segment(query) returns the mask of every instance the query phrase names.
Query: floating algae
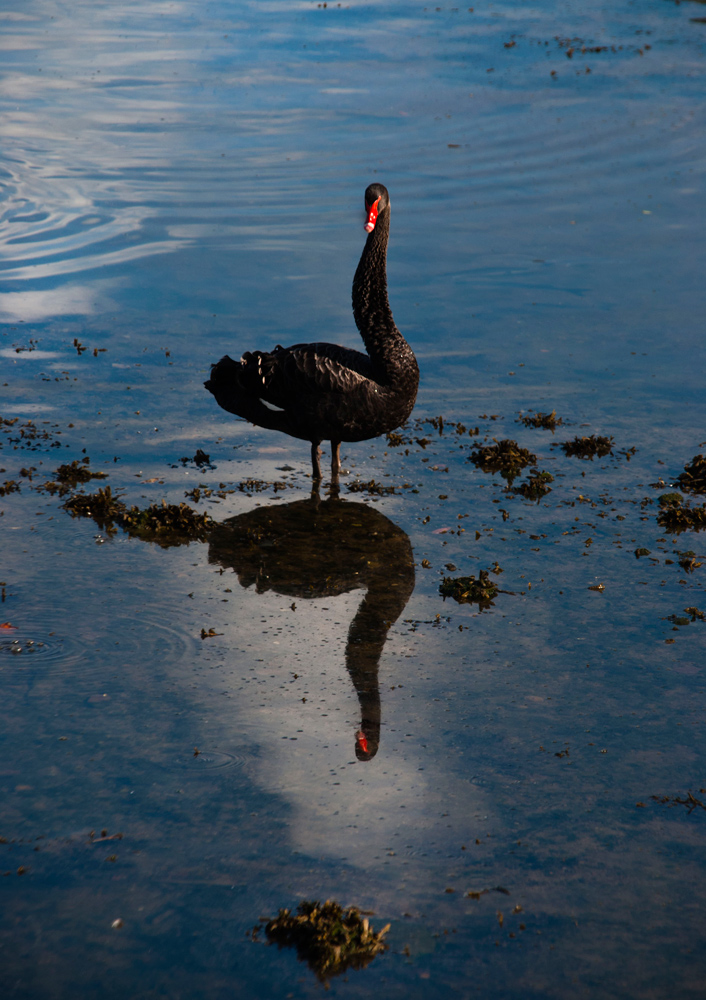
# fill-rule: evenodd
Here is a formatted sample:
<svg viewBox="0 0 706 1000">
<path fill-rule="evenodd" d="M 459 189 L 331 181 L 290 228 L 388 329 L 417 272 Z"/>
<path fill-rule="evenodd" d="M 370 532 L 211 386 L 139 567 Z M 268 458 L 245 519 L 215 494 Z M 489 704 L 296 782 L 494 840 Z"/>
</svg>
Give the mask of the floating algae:
<svg viewBox="0 0 706 1000">
<path fill-rule="evenodd" d="M 691 462 L 685 466 L 684 472 L 679 475 L 675 482 L 681 489 L 687 492 L 691 492 L 706 493 L 706 456 L 699 454 L 694 457 Z"/>
<path fill-rule="evenodd" d="M 661 495 L 658 500 L 659 505 L 661 509 L 657 517 L 658 524 L 663 528 L 672 533 L 678 533 L 689 529 L 700 530 L 706 527 L 706 504 L 699 506 L 684 505 L 682 496 L 677 492 L 670 492 Z"/>
<path fill-rule="evenodd" d="M 491 581 L 487 570 L 480 570 L 477 578 L 472 575 L 465 577 L 445 577 L 439 587 L 439 592 L 445 600 L 448 597 L 452 598 L 458 603 L 477 603 L 481 611 L 493 605 L 493 600 L 499 592 L 499 588 Z"/>
<path fill-rule="evenodd" d="M 184 466 L 192 463 L 201 469 L 205 468 L 214 469 L 215 467 L 210 460 L 210 455 L 207 454 L 199 447 L 193 457 L 184 456 L 179 459 L 179 462 Z"/>
<path fill-rule="evenodd" d="M 128 508 L 119 497 L 113 494 L 108 486 L 94 494 L 78 494 L 66 501 L 63 506 L 73 516 L 92 518 L 101 529 L 114 533 L 116 524 L 132 536 L 155 542 L 163 547 L 176 546 L 194 541 L 205 541 L 213 522 L 207 513 L 200 514 L 184 503 L 176 504 L 152 504 L 144 509 L 134 506 Z"/>
<path fill-rule="evenodd" d="M 510 439 L 504 439 L 493 445 L 484 445 L 471 452 L 470 461 L 485 472 L 490 473 L 500 473 L 510 484 L 526 466 L 535 464 L 538 458 L 527 449 L 521 447 L 514 441 Z"/>
<path fill-rule="evenodd" d="M 528 481 L 512 488 L 513 493 L 529 499 L 538 501 L 544 496 L 552 490 L 548 483 L 553 482 L 554 478 L 550 473 L 536 469 L 532 469 L 529 474 Z"/>
<path fill-rule="evenodd" d="M 66 500 L 62 506 L 74 517 L 91 517 L 100 528 L 109 531 L 114 530 L 114 523 L 119 523 L 127 508 L 118 495 L 113 495 L 110 485 L 92 494 L 78 494 Z"/>
<path fill-rule="evenodd" d="M 577 436 L 570 441 L 561 443 L 560 446 L 566 455 L 592 461 L 595 455 L 600 458 L 612 453 L 614 441 L 612 436 L 604 436 L 592 435 L 590 436 Z"/>
<path fill-rule="evenodd" d="M 650 798 L 659 803 L 673 807 L 677 805 L 684 805 L 687 809 L 687 811 L 690 815 L 695 809 L 700 808 L 706 810 L 706 803 L 695 797 L 691 791 L 688 791 L 686 797 L 678 797 L 651 795 Z M 706 790 L 698 789 L 702 793 Z"/>
<path fill-rule="evenodd" d="M 87 467 L 90 463 L 90 459 L 86 457 L 80 461 L 75 460 L 69 464 L 62 464 L 56 469 L 54 474 L 58 482 L 69 487 L 74 487 L 81 483 L 86 483 L 93 479 L 100 479 L 107 478 L 107 473 L 103 472 L 93 472 Z"/>
<path fill-rule="evenodd" d="M 136 506 L 131 507 L 122 517 L 120 521 L 121 527 L 132 536 L 155 542 L 164 547 L 186 544 L 192 541 L 203 541 L 207 539 L 212 521 L 208 514 L 195 512 L 187 503 L 168 504 L 163 500 L 161 504 L 153 504 L 142 510 Z"/>
<path fill-rule="evenodd" d="M 367 966 L 377 954 L 387 950 L 388 946 L 383 939 L 389 928 L 389 923 L 379 932 L 374 931 L 365 917 L 354 907 L 344 910 L 336 901 L 328 900 L 323 903 L 304 900 L 298 905 L 296 914 L 287 909 L 281 909 L 276 917 L 265 924 L 265 932 L 270 943 L 275 943 L 281 948 L 290 947 L 296 949 L 299 961 L 306 962 L 322 983 L 350 968 L 358 969 Z M 252 937 L 256 941 L 261 925 L 253 929 Z"/>
<path fill-rule="evenodd" d="M 520 422 L 527 427 L 547 429 L 554 431 L 556 427 L 563 424 L 562 418 L 556 418 L 556 410 L 552 410 L 548 415 L 539 411 L 531 415 L 520 415 Z"/>
<path fill-rule="evenodd" d="M 382 496 L 387 495 L 397 495 L 397 487 L 393 485 L 387 486 L 381 484 L 372 479 L 370 481 L 364 482 L 358 481 L 348 484 L 347 488 L 349 493 L 360 493 L 364 492 L 369 494 Z"/>
<path fill-rule="evenodd" d="M 682 627 L 691 623 L 698 621 L 706 622 L 706 613 L 701 611 L 696 607 L 688 607 L 684 609 L 684 615 L 673 614 L 668 616 L 664 619 L 671 622 L 677 626 Z"/>
<path fill-rule="evenodd" d="M 81 460 L 75 460 L 68 464 L 62 464 L 54 472 L 55 480 L 50 480 L 39 486 L 38 490 L 47 492 L 53 495 L 58 493 L 61 497 L 79 485 L 84 484 L 93 479 L 107 479 L 107 472 L 92 472 L 88 467 L 90 460 L 87 456 Z"/>
</svg>

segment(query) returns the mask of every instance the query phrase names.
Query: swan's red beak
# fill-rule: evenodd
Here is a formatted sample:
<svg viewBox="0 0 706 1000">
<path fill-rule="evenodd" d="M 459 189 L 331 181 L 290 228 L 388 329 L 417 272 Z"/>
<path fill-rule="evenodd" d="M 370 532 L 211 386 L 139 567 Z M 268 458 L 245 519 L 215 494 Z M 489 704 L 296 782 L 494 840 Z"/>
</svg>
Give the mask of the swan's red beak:
<svg viewBox="0 0 706 1000">
<path fill-rule="evenodd" d="M 364 754 L 368 754 L 368 742 L 366 737 L 363 731 L 359 730 L 356 734 L 356 741 L 359 748 Z"/>
<path fill-rule="evenodd" d="M 378 212 L 379 198 L 371 205 L 366 207 L 368 213 L 367 220 L 365 227 L 366 232 L 370 233 L 375 228 Z"/>
</svg>

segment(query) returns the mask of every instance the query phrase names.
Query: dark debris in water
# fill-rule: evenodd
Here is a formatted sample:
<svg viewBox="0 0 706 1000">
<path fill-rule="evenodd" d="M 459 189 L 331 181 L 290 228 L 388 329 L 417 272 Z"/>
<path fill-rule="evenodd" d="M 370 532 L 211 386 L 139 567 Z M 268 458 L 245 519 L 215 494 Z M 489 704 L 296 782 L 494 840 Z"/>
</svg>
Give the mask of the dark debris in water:
<svg viewBox="0 0 706 1000">
<path fill-rule="evenodd" d="M 439 586 L 439 592 L 444 599 L 448 597 L 454 599 L 458 604 L 467 603 L 472 604 L 477 603 L 481 611 L 492 606 L 494 599 L 500 591 L 494 582 L 490 578 L 487 570 L 480 570 L 477 578 L 473 575 L 465 577 L 445 577 Z"/>
<path fill-rule="evenodd" d="M 94 479 L 103 479 L 108 477 L 106 472 L 92 472 L 88 467 L 90 459 L 86 457 L 81 460 L 75 460 L 70 463 L 60 465 L 54 472 L 55 480 L 49 480 L 37 488 L 52 494 L 58 493 L 61 497 L 79 485 L 84 484 Z"/>
<path fill-rule="evenodd" d="M 483 445 L 471 452 L 470 461 L 485 472 L 490 473 L 500 473 L 510 484 L 526 466 L 536 464 L 538 458 L 527 449 L 521 447 L 514 441 L 510 439 L 504 439 L 492 445 Z"/>
<path fill-rule="evenodd" d="M 288 909 L 280 909 L 276 917 L 265 924 L 265 933 L 269 942 L 281 948 L 295 948 L 299 961 L 306 962 L 322 984 L 351 968 L 357 969 L 364 968 L 380 953 L 388 949 L 384 939 L 390 925 L 386 925 L 381 931 L 375 932 L 367 919 L 354 906 L 344 910 L 336 901 L 328 900 L 323 903 L 304 900 L 299 904 L 295 914 Z M 252 932 L 253 940 L 257 940 L 262 925 L 257 925 Z"/>
<path fill-rule="evenodd" d="M 383 485 L 372 479 L 370 481 L 364 482 L 358 481 L 348 484 L 347 488 L 349 493 L 366 493 L 380 496 L 393 495 L 397 495 L 398 491 L 396 485 L 387 486 Z"/>
<path fill-rule="evenodd" d="M 116 524 L 132 536 L 155 542 L 163 547 L 175 546 L 195 541 L 206 541 L 212 522 L 208 514 L 196 512 L 185 503 L 175 504 L 152 504 L 144 509 L 134 506 L 128 508 L 118 495 L 114 495 L 108 485 L 94 494 L 78 494 L 65 501 L 63 506 L 73 516 L 92 518 L 101 529 L 114 533 Z"/>
<path fill-rule="evenodd" d="M 706 622 L 706 612 L 702 612 L 696 606 L 684 608 L 684 615 L 674 614 L 667 616 L 666 620 L 671 622 L 678 627 L 682 627 L 694 622 L 699 621 Z"/>
<path fill-rule="evenodd" d="M 675 482 L 680 488 L 686 492 L 706 493 L 706 456 L 699 454 L 693 458 L 691 462 L 685 466 L 684 472 L 679 475 Z"/>
<path fill-rule="evenodd" d="M 179 461 L 184 467 L 189 464 L 193 464 L 199 468 L 205 468 L 214 469 L 215 465 L 211 463 L 209 455 L 205 453 L 202 449 L 198 448 L 194 456 L 193 457 L 185 456 L 180 458 Z"/>
<path fill-rule="evenodd" d="M 61 442 L 55 439 L 55 435 L 60 435 L 62 431 L 57 429 L 58 425 L 52 424 L 48 421 L 42 421 L 40 427 L 31 419 L 21 424 L 18 417 L 12 418 L 6 418 L 0 417 L 0 432 L 6 436 L 7 442 L 15 450 L 39 451 L 45 448 L 61 447 Z"/>
<path fill-rule="evenodd" d="M 690 815 L 697 807 L 706 811 L 706 804 L 702 801 L 694 796 L 691 791 L 688 791 L 686 797 L 674 797 L 653 795 L 649 797 L 654 801 L 672 807 L 679 805 L 685 806 Z M 706 789 L 699 789 L 700 794 L 706 793 Z M 641 802 L 637 805 L 643 805 Z"/>
<path fill-rule="evenodd" d="M 478 436 L 480 429 L 477 425 L 469 429 L 460 422 L 445 420 L 443 415 L 436 417 L 415 419 L 411 425 L 409 423 L 402 426 L 399 431 L 393 431 L 386 434 L 387 444 L 391 447 L 399 447 L 416 443 L 424 450 L 431 443 L 431 439 L 424 437 L 420 438 L 416 436 L 431 428 L 436 431 L 439 437 L 443 437 L 445 432 L 461 436 L 468 433 L 471 437 Z M 405 455 L 409 453 L 407 448 Z"/>
<path fill-rule="evenodd" d="M 281 491 L 286 489 L 291 485 L 284 481 L 265 481 L 251 478 L 237 483 L 237 488 L 240 492 L 247 493 L 258 493 L 263 492 L 270 488 L 275 492 Z"/>
<path fill-rule="evenodd" d="M 499 885 L 491 888 L 486 888 L 476 891 L 468 891 L 465 895 L 466 898 L 479 899 L 483 896 L 488 894 L 491 892 L 497 892 L 504 895 L 510 895 L 509 890 Z"/>
<path fill-rule="evenodd" d="M 4 640 L 0 638 L 0 652 L 7 652 L 12 654 L 33 653 L 38 651 L 44 648 L 45 644 L 41 641 L 29 640 L 22 641 L 17 639 Z"/>
<path fill-rule="evenodd" d="M 658 524 L 663 528 L 671 533 L 679 533 L 686 530 L 692 529 L 697 531 L 706 528 L 706 504 L 695 506 L 684 504 L 684 499 L 679 492 L 670 492 L 661 495 L 658 500 L 660 511 L 657 517 Z"/>
<path fill-rule="evenodd" d="M 531 409 L 527 415 L 520 415 L 519 421 L 526 427 L 551 430 L 553 433 L 557 426 L 561 426 L 564 422 L 561 417 L 556 417 L 556 411 L 553 409 L 549 414 L 538 411 L 533 413 Z"/>
<path fill-rule="evenodd" d="M 695 553 L 691 550 L 688 550 L 683 552 L 677 551 L 676 553 L 679 557 L 677 561 L 679 566 L 687 573 L 692 573 L 698 568 L 702 566 L 702 562 L 697 560 Z"/>
<path fill-rule="evenodd" d="M 614 438 L 609 436 L 590 435 L 592 436 L 577 436 L 572 439 L 559 445 L 567 456 L 592 461 L 595 456 L 601 458 L 613 453 Z"/>
<path fill-rule="evenodd" d="M 531 469 L 527 482 L 522 483 L 518 486 L 512 488 L 512 493 L 523 496 L 528 499 L 539 501 L 542 497 L 551 492 L 551 488 L 548 484 L 554 481 L 554 477 L 550 473 L 536 469 Z"/>
</svg>

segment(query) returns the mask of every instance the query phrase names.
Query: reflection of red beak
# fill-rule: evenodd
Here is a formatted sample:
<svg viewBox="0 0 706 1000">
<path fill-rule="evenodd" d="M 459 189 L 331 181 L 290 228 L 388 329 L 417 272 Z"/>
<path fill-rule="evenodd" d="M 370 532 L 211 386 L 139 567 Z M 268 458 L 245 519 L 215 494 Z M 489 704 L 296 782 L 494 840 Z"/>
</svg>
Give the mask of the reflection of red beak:
<svg viewBox="0 0 706 1000">
<path fill-rule="evenodd" d="M 368 213 L 367 221 L 365 227 L 366 232 L 370 233 L 375 228 L 378 212 L 379 198 L 370 206 L 366 206 Z"/>
<path fill-rule="evenodd" d="M 359 730 L 356 734 L 356 738 L 357 744 L 362 753 L 367 754 L 368 752 L 368 743 L 367 738 L 362 730 Z"/>
</svg>

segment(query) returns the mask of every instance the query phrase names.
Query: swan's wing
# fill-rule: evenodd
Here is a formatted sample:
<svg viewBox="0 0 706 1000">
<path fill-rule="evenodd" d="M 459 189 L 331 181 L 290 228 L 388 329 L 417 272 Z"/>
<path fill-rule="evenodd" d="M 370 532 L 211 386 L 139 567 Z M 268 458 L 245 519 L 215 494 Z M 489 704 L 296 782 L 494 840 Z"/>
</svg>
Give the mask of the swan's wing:
<svg viewBox="0 0 706 1000">
<path fill-rule="evenodd" d="M 369 358 L 360 352 L 339 346 L 325 343 L 295 345 L 287 348 L 276 347 L 272 352 L 246 352 L 241 360 L 242 384 L 251 392 L 272 405 L 284 409 L 297 405 L 305 405 L 308 398 L 315 397 L 319 399 L 326 394 L 350 394 L 363 383 L 373 378 L 373 368 Z"/>
</svg>

